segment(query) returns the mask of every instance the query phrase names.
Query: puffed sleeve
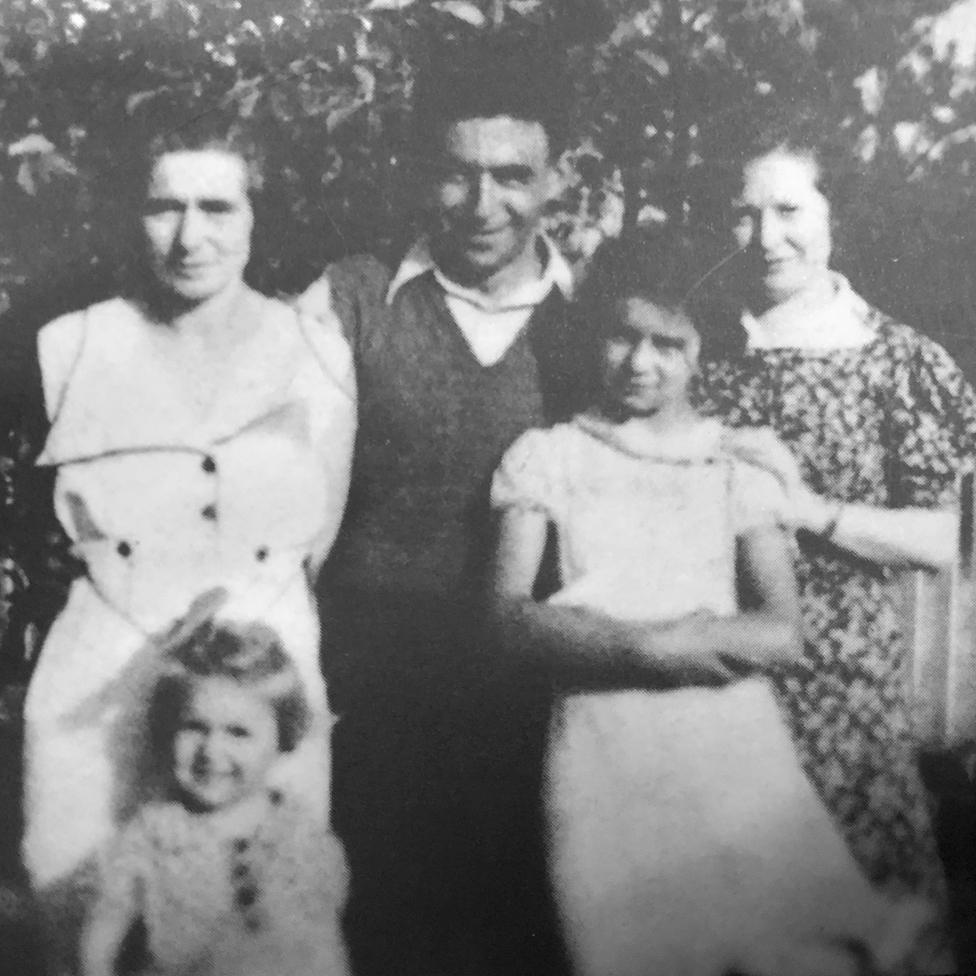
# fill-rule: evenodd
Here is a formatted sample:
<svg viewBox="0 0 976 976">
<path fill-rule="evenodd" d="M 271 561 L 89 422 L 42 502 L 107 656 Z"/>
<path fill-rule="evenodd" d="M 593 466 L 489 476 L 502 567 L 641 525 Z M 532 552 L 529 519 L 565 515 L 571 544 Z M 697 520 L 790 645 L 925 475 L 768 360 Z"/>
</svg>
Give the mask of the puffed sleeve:
<svg viewBox="0 0 976 976">
<path fill-rule="evenodd" d="M 890 409 L 892 463 L 889 467 L 889 494 L 893 507 L 915 506 L 928 507 L 950 504 L 956 500 L 956 481 L 960 470 L 973 464 L 976 436 L 976 396 L 957 365 L 943 348 L 929 339 L 902 326 L 900 354 L 896 356 L 894 387 Z"/>
<path fill-rule="evenodd" d="M 555 521 L 565 507 L 562 472 L 563 464 L 560 456 L 558 431 L 533 429 L 523 434 L 506 452 L 493 478 L 491 490 L 491 505 L 496 510 L 519 508 L 542 511 Z"/>
<path fill-rule="evenodd" d="M 783 523 L 785 517 L 786 497 L 782 485 L 772 474 L 751 464 L 734 461 L 730 475 L 731 517 L 734 535 L 738 536 L 755 529 L 771 527 Z"/>
</svg>

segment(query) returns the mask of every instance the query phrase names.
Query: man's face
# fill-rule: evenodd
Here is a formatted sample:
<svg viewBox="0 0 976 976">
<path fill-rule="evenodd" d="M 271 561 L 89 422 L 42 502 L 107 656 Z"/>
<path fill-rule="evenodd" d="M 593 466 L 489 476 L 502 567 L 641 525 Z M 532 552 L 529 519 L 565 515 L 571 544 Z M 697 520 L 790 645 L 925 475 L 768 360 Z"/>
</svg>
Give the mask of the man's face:
<svg viewBox="0 0 976 976">
<path fill-rule="evenodd" d="M 433 182 L 433 202 L 435 214 L 435 248 L 463 284 L 478 285 L 523 257 L 532 248 L 545 205 L 556 192 L 558 177 L 551 163 L 547 133 L 540 123 L 501 116 L 460 120 L 446 128 L 441 155 L 435 163 Z"/>
</svg>

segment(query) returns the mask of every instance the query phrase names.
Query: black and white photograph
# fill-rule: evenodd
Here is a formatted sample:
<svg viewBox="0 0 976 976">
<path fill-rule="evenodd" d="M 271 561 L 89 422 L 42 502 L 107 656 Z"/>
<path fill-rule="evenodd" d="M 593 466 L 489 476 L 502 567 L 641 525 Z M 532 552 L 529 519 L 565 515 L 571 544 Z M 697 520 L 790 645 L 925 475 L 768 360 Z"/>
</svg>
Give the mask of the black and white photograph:
<svg viewBox="0 0 976 976">
<path fill-rule="evenodd" d="M 0 973 L 16 976 L 931 976 L 976 972 L 976 0 L 0 0 Z"/>
</svg>

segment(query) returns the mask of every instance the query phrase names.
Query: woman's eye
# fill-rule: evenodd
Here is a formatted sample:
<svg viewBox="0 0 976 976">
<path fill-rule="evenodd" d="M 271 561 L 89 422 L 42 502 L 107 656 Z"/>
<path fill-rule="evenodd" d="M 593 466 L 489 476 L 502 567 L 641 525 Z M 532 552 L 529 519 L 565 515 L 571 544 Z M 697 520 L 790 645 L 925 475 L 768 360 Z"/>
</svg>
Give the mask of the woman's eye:
<svg viewBox="0 0 976 976">
<path fill-rule="evenodd" d="M 238 739 L 242 739 L 249 738 L 251 734 L 250 730 L 243 726 L 234 725 L 229 727 L 228 731 L 231 737 Z"/>
<path fill-rule="evenodd" d="M 145 202 L 142 210 L 143 216 L 149 217 L 178 212 L 180 208 L 176 201 L 163 199 L 150 199 Z"/>
</svg>

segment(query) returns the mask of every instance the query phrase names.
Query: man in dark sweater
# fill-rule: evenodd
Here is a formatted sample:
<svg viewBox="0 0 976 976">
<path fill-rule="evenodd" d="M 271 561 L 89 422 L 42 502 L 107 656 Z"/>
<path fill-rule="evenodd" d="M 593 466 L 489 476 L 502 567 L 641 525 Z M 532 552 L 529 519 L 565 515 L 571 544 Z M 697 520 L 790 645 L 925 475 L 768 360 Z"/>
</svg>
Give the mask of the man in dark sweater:
<svg viewBox="0 0 976 976">
<path fill-rule="evenodd" d="M 501 454 L 521 432 L 571 415 L 583 393 L 584 350 L 566 315 L 571 271 L 539 226 L 544 208 L 559 188 L 555 163 L 564 143 L 566 86 L 547 50 L 482 41 L 452 64 L 436 64 L 418 81 L 415 97 L 416 144 L 424 153 L 430 205 L 429 230 L 392 269 L 368 256 L 333 264 L 300 300 L 307 311 L 319 315 L 330 302 L 355 353 L 359 398 L 359 426 L 349 503 L 342 531 L 321 578 L 324 663 L 338 723 L 334 737 L 334 816 L 349 855 L 353 880 L 347 932 L 358 976 L 475 976 L 558 973 L 562 965 L 545 883 L 544 853 L 537 815 L 549 692 L 539 677 L 501 662 L 479 620 L 483 567 L 490 548 L 489 482 Z"/>
</svg>

